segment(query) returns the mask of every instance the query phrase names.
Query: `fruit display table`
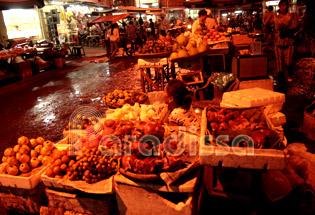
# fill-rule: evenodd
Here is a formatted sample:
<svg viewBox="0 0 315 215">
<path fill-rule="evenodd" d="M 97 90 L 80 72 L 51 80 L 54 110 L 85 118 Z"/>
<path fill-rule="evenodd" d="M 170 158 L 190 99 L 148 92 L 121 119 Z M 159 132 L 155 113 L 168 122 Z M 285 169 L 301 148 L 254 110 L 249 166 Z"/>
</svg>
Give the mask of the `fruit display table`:
<svg viewBox="0 0 315 215">
<path fill-rule="evenodd" d="M 140 72 L 140 79 L 143 93 L 144 92 L 150 92 L 154 90 L 164 90 L 164 86 L 169 80 L 169 63 L 168 58 L 162 58 L 138 59 L 138 64 Z M 153 68 L 155 73 L 153 74 L 151 73 Z"/>
</svg>

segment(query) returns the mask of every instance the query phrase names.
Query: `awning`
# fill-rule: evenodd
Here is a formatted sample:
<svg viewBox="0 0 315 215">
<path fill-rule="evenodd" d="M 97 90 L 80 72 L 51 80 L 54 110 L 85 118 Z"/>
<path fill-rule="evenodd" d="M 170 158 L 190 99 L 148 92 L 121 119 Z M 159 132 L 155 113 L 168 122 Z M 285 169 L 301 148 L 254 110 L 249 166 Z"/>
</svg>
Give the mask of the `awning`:
<svg viewBox="0 0 315 215">
<path fill-rule="evenodd" d="M 96 16 L 98 16 L 102 14 L 106 14 L 118 12 L 122 12 L 122 10 L 116 9 L 107 9 L 109 10 L 94 11 L 91 13 L 91 15 Z"/>
<path fill-rule="evenodd" d="M 160 8 L 140 8 L 132 6 L 120 6 L 118 7 L 128 12 L 144 12 L 142 13 L 149 12 L 162 12 L 162 9 Z"/>
<path fill-rule="evenodd" d="M 40 8 L 44 6 L 45 6 L 44 1 L 45 0 L 0 0 L 0 10 L 5 10 L 19 8 L 34 8 L 35 4 L 36 5 Z"/>
<path fill-rule="evenodd" d="M 119 15 L 114 15 L 102 16 L 97 18 L 90 22 L 89 23 L 89 24 L 93 24 L 106 22 L 110 22 L 115 23 L 123 19 L 128 18 L 136 18 L 138 17 L 128 14 L 123 14 Z"/>
</svg>

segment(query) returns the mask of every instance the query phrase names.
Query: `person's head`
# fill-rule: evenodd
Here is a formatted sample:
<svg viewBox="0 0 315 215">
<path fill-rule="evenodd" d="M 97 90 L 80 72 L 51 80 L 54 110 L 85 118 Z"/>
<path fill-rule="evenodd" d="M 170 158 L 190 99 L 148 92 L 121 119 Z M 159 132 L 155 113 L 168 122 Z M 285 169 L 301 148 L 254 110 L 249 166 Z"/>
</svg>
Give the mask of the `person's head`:
<svg viewBox="0 0 315 215">
<path fill-rule="evenodd" d="M 273 11 L 274 7 L 273 9 L 273 6 L 269 6 L 268 9 L 269 12 Z"/>
<path fill-rule="evenodd" d="M 150 22 L 152 22 L 152 19 L 149 19 Z"/>
<path fill-rule="evenodd" d="M 206 9 L 207 13 L 207 16 L 210 16 L 212 12 L 210 9 Z"/>
<path fill-rule="evenodd" d="M 260 16 L 258 12 L 255 16 L 256 19 L 260 18 Z"/>
<path fill-rule="evenodd" d="M 279 12 L 283 14 L 286 14 L 287 13 L 289 8 L 289 4 L 288 0 L 281 0 L 279 3 Z"/>
<path fill-rule="evenodd" d="M 133 25 L 133 21 L 131 21 L 130 20 L 129 25 Z"/>
<path fill-rule="evenodd" d="M 166 86 L 164 92 L 164 99 L 166 104 L 173 108 L 182 107 L 185 109 L 189 109 L 192 101 L 192 97 L 191 94 L 186 87 L 186 85 L 183 81 L 176 79 L 174 79 L 170 81 L 169 82 Z"/>
<path fill-rule="evenodd" d="M 199 15 L 199 19 L 200 21 L 204 21 L 206 19 L 207 15 L 207 14 L 206 10 L 202 9 L 204 10 L 200 10 L 198 14 Z"/>
</svg>

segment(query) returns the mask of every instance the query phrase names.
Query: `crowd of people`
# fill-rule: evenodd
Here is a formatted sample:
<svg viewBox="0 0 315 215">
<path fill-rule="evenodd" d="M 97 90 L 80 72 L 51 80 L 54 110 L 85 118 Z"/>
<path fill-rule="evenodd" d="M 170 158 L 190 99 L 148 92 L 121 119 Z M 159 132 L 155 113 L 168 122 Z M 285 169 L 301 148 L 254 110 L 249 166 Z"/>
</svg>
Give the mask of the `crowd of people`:
<svg viewBox="0 0 315 215">
<path fill-rule="evenodd" d="M 128 46 L 131 54 L 139 47 L 140 47 L 148 40 L 158 39 L 159 35 L 166 36 L 172 26 L 191 26 L 192 34 L 201 34 L 207 32 L 211 29 L 217 29 L 223 27 L 242 27 L 246 26 L 247 33 L 251 33 L 264 35 L 263 39 L 272 41 L 272 49 L 275 53 L 277 61 L 277 70 L 280 83 L 285 89 L 289 81 L 292 81 L 291 77 L 292 71 L 292 59 L 294 48 L 294 33 L 299 26 L 297 17 L 294 13 L 290 13 L 288 0 L 281 0 L 279 3 L 279 10 L 275 11 L 273 6 L 269 6 L 263 17 L 261 17 L 261 13 L 256 13 L 254 17 L 251 15 L 247 17 L 248 13 L 239 14 L 227 23 L 224 23 L 222 20 L 213 18 L 211 10 L 207 9 L 199 10 L 198 17 L 195 21 L 191 17 L 187 17 L 185 20 L 180 16 L 177 21 L 172 16 L 172 20 L 166 20 L 165 16 L 161 15 L 154 23 L 152 19 L 145 20 L 141 17 L 138 19 L 130 20 L 126 23 L 125 21 L 120 27 L 116 23 L 103 30 L 103 37 L 106 42 L 106 47 L 108 60 L 115 57 L 119 47 L 123 47 L 127 54 Z"/>
</svg>

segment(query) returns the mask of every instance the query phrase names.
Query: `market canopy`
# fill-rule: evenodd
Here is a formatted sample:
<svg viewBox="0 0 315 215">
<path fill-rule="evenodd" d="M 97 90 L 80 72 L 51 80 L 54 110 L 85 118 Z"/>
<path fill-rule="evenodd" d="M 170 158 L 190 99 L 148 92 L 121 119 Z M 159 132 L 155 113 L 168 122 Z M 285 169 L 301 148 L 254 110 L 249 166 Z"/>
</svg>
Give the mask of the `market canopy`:
<svg viewBox="0 0 315 215">
<path fill-rule="evenodd" d="M 102 16 L 95 19 L 88 23 L 90 24 L 94 24 L 106 22 L 110 22 L 115 23 L 123 19 L 128 18 L 136 18 L 138 17 L 128 14 L 122 14 L 118 15 L 114 15 Z"/>
<path fill-rule="evenodd" d="M 142 13 L 149 12 L 162 12 L 162 9 L 160 8 L 142 8 L 131 6 L 120 6 L 118 7 L 128 12 L 144 12 Z"/>
<path fill-rule="evenodd" d="M 0 10 L 5 10 L 19 8 L 34 8 L 35 5 L 39 7 L 40 8 L 44 6 L 45 6 L 44 1 L 45 0 L 0 0 Z"/>
</svg>

